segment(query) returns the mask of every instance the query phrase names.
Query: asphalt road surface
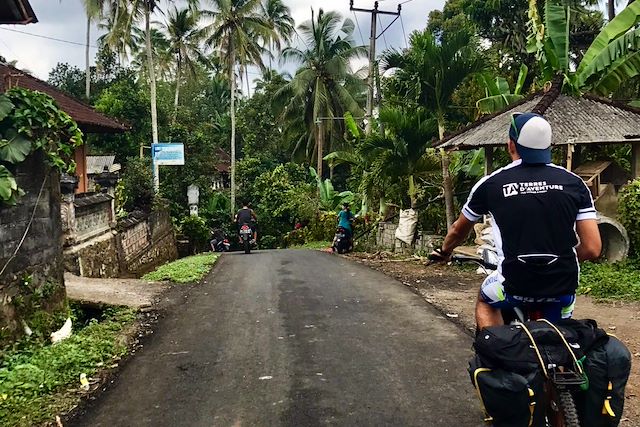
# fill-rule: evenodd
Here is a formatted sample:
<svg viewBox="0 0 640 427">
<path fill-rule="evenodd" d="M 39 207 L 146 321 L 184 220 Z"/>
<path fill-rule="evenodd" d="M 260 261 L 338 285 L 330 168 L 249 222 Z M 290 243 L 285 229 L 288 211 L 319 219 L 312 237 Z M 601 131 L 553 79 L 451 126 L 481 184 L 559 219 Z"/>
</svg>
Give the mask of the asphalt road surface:
<svg viewBox="0 0 640 427">
<path fill-rule="evenodd" d="M 183 300 L 172 304 L 144 347 L 123 369 L 115 383 L 73 423 L 77 426 L 338 426 L 436 426 L 461 427 L 482 425 L 479 405 L 466 371 L 467 362 L 471 355 L 471 339 L 418 296 L 393 279 L 342 258 L 314 251 L 268 251 L 247 255 L 236 253 L 224 255 L 203 285 L 175 292 L 171 298 Z"/>
</svg>

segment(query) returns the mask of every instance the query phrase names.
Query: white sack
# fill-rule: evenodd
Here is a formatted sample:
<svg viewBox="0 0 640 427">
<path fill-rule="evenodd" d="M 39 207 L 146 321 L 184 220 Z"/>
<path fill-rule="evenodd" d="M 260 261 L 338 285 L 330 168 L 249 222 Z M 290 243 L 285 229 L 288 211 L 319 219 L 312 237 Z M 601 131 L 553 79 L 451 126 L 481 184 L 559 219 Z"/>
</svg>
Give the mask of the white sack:
<svg viewBox="0 0 640 427">
<path fill-rule="evenodd" d="M 395 234 L 395 238 L 409 245 L 413 243 L 415 233 L 417 225 L 418 219 L 418 214 L 416 210 L 410 209 L 400 211 L 399 224 L 396 230 Z"/>
</svg>

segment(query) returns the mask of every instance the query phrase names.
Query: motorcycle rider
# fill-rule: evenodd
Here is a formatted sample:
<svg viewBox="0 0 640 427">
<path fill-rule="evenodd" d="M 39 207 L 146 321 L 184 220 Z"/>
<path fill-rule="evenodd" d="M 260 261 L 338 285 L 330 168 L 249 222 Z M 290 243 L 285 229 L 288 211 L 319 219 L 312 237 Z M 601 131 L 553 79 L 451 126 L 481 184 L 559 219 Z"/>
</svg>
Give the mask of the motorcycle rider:
<svg viewBox="0 0 640 427">
<path fill-rule="evenodd" d="M 346 233 L 349 238 L 353 236 L 352 224 L 354 220 L 354 216 L 350 209 L 349 203 L 344 203 L 343 208 L 338 215 L 337 219 L 338 221 L 338 227 L 344 228 Z"/>
<path fill-rule="evenodd" d="M 474 224 L 485 215 L 491 215 L 495 244 L 499 259 L 497 270 L 486 278 L 479 293 L 476 305 L 476 322 L 479 329 L 504 324 L 501 309 L 534 304 L 543 306 L 545 318 L 551 321 L 571 317 L 575 304 L 575 291 L 578 285 L 579 261 L 594 259 L 600 256 L 601 241 L 596 218 L 596 212 L 590 192 L 582 179 L 563 168 L 551 163 L 552 130 L 548 122 L 539 115 L 531 113 L 514 113 L 509 129 L 508 151 L 513 162 L 480 180 L 473 188 L 459 218 L 451 227 L 440 250 L 433 251 L 432 257 L 448 262 L 454 249 L 465 241 Z"/>
<path fill-rule="evenodd" d="M 250 202 L 246 201 L 243 201 L 243 207 L 236 214 L 234 220 L 236 222 L 239 232 L 241 227 L 246 224 L 250 226 L 252 230 L 253 234 L 253 238 L 251 243 L 254 244 L 257 240 L 257 229 L 256 224 L 258 219 L 255 213 L 250 206 Z"/>
</svg>

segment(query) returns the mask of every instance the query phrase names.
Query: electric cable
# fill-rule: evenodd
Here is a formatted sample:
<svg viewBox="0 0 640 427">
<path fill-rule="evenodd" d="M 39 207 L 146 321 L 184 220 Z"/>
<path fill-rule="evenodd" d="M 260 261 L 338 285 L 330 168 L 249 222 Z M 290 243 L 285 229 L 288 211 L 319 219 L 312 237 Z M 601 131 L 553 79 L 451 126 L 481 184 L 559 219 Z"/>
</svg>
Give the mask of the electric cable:
<svg viewBox="0 0 640 427">
<path fill-rule="evenodd" d="M 8 28 L 0 27 L 0 30 L 8 31 L 21 34 L 28 35 L 34 37 L 46 39 L 64 43 L 86 47 L 85 43 L 76 42 L 57 38 L 46 36 L 31 33 L 23 31 Z M 100 47 L 93 45 L 88 45 L 93 48 L 97 49 Z"/>
</svg>

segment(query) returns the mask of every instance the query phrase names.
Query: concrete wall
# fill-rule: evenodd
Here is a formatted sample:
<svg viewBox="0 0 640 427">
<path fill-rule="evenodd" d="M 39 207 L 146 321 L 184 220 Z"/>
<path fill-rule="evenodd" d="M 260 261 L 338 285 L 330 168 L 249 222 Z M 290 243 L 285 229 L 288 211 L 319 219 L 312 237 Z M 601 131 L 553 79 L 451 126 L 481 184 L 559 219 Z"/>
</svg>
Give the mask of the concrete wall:
<svg viewBox="0 0 640 427">
<path fill-rule="evenodd" d="M 19 185 L 26 193 L 15 208 L 0 204 L 0 272 L 6 266 L 0 278 L 0 340 L 16 338 L 22 333 L 22 319 L 28 323 L 35 314 L 42 318 L 42 313 L 53 314 L 64 307 L 66 296 L 63 277 L 62 246 L 62 235 L 60 211 L 60 190 L 58 174 L 49 170 L 44 163 L 44 157 L 39 153 L 29 157 L 17 167 L 15 174 Z M 11 258 L 27 229 L 32 214 L 34 214 L 32 223 L 22 245 L 14 258 Z"/>
<path fill-rule="evenodd" d="M 65 269 L 77 275 L 88 277 L 120 277 L 137 276 L 148 271 L 161 264 L 177 258 L 177 248 L 174 230 L 168 212 L 160 212 L 147 215 L 139 214 L 123 220 L 106 232 L 81 243 L 75 243 L 66 247 L 64 252 L 65 258 Z"/>
<path fill-rule="evenodd" d="M 377 240 L 376 242 L 379 249 L 396 253 L 409 254 L 417 252 L 431 252 L 434 248 L 439 247 L 442 243 L 443 237 L 436 235 L 424 235 L 419 233 L 417 238 L 413 245 L 409 245 L 395 238 L 395 232 L 399 224 L 388 222 L 380 222 L 378 226 Z"/>
</svg>

